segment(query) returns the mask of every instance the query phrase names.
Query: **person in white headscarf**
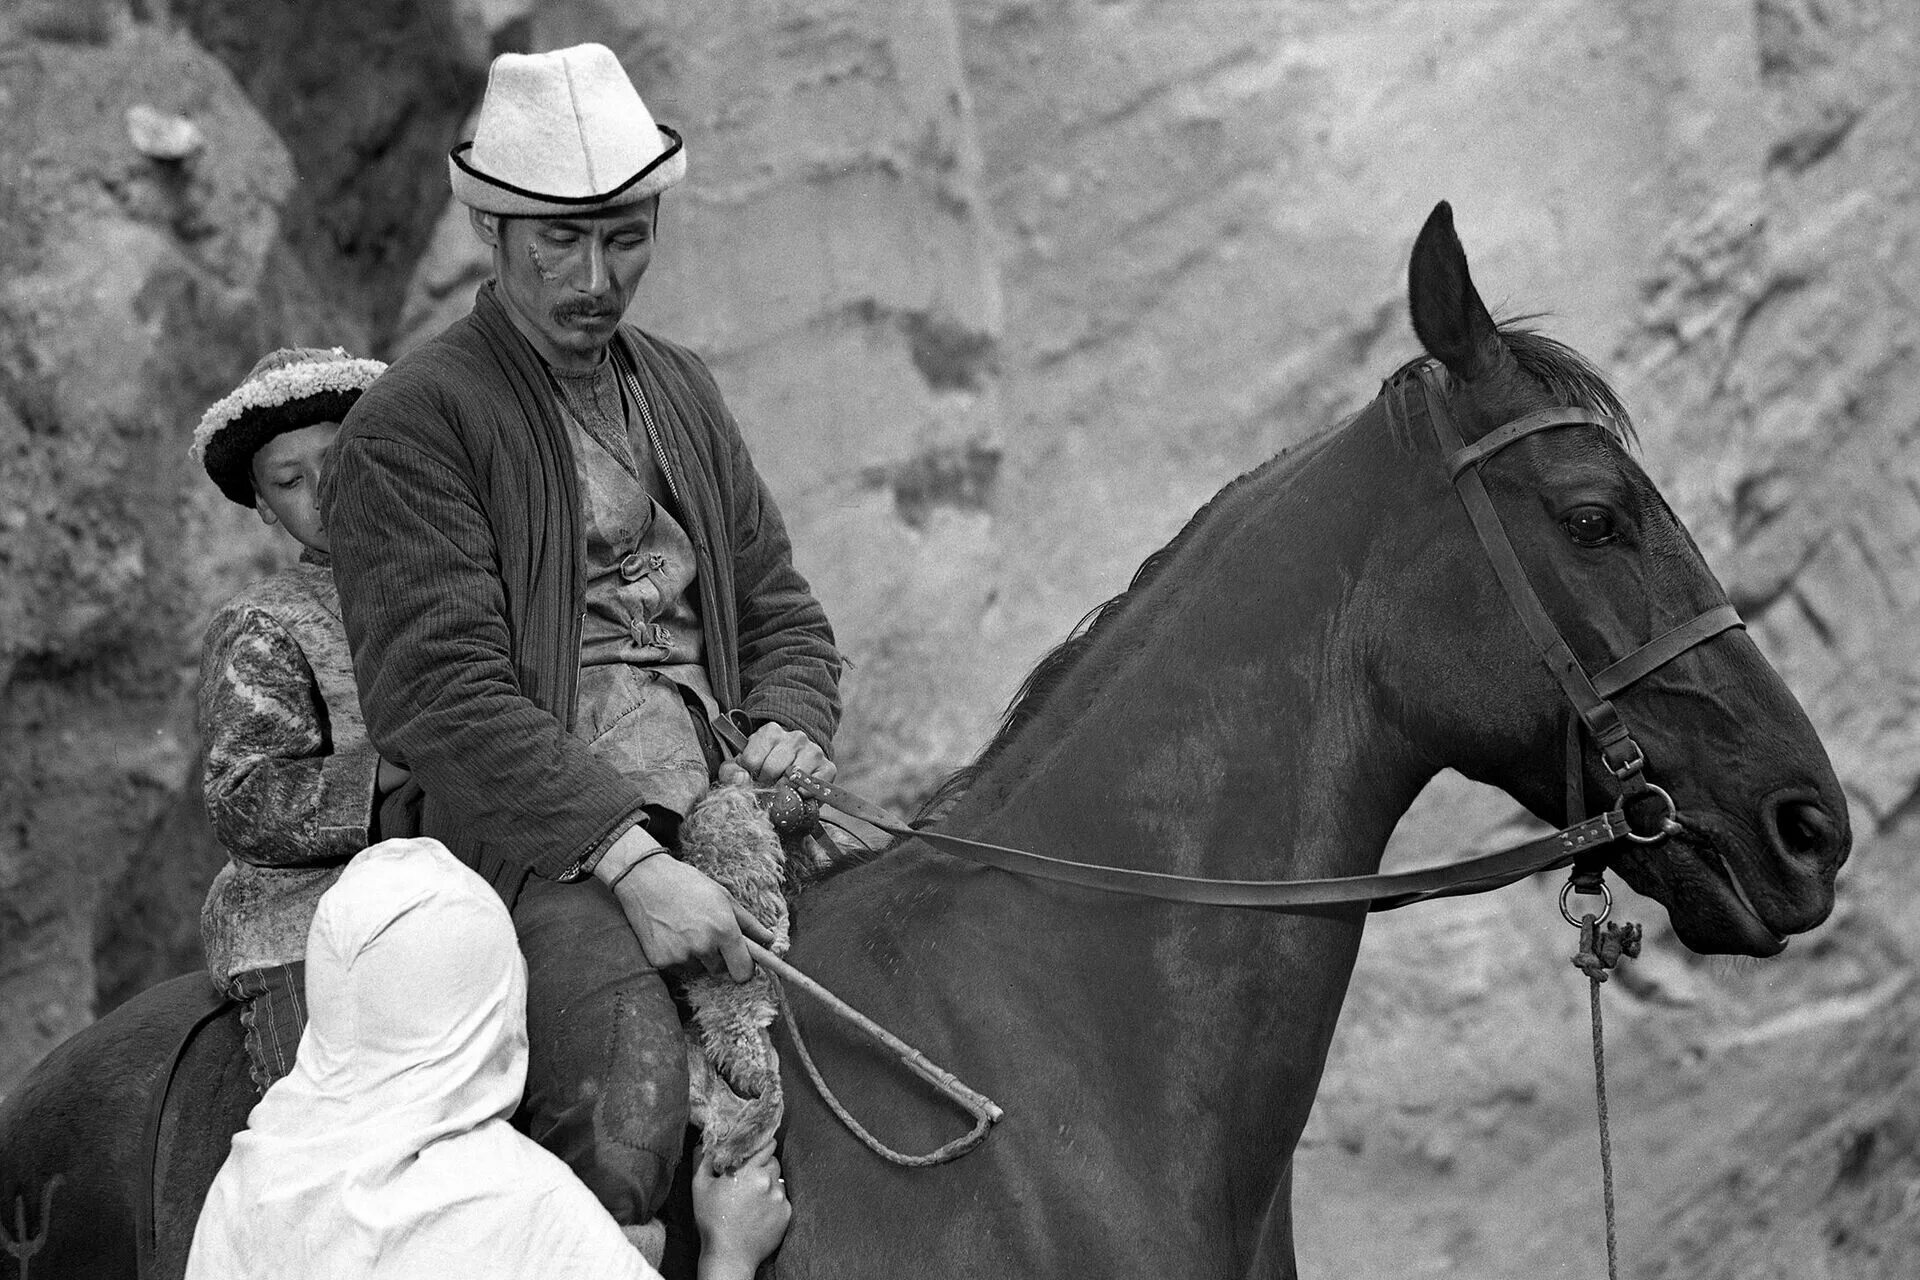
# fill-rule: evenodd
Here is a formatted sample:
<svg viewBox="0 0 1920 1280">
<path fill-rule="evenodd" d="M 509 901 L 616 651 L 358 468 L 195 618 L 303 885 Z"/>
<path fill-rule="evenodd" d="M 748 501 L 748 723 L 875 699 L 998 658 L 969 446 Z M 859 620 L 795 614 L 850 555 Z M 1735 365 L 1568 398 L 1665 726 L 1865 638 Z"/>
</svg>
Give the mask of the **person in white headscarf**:
<svg viewBox="0 0 1920 1280">
<path fill-rule="evenodd" d="M 509 1126 L 526 1074 L 525 970 L 509 916 L 495 891 L 433 839 L 388 840 L 360 852 L 320 900 L 309 934 L 306 977 L 310 1016 L 291 1071 L 255 1107 L 209 1191 L 192 1243 L 187 1280 L 258 1276 L 286 1280 L 425 1280 L 542 1277 L 546 1280 L 618 1280 L 659 1276 L 583 1183 L 560 1160 Z M 697 1212 L 708 1241 L 702 1276 L 750 1275 L 784 1230 L 788 1209 L 770 1149 L 732 1178 L 697 1177 Z"/>
</svg>

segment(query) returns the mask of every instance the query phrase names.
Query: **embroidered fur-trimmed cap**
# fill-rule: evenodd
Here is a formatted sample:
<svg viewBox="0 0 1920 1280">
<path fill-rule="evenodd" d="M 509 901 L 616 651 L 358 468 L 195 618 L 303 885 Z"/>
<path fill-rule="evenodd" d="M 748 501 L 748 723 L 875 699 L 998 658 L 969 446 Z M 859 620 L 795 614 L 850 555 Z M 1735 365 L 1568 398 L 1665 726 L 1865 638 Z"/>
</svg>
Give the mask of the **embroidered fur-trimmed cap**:
<svg viewBox="0 0 1920 1280">
<path fill-rule="evenodd" d="M 388 367 L 382 361 L 352 357 L 344 348 L 282 348 L 260 359 L 238 387 L 207 410 L 195 431 L 190 453 L 201 461 L 211 479 L 231 501 L 250 508 L 256 504 L 250 464 L 257 450 L 276 435 L 324 422 L 339 422 L 364 390 Z"/>
<path fill-rule="evenodd" d="M 613 52 L 603 45 L 588 43 L 541 54 L 502 54 L 493 61 L 472 141 L 455 146 L 448 156 L 453 196 L 473 209 L 500 215 L 554 218 L 585 215 L 638 203 L 683 179 L 687 164 L 680 135 L 656 123 Z"/>
</svg>

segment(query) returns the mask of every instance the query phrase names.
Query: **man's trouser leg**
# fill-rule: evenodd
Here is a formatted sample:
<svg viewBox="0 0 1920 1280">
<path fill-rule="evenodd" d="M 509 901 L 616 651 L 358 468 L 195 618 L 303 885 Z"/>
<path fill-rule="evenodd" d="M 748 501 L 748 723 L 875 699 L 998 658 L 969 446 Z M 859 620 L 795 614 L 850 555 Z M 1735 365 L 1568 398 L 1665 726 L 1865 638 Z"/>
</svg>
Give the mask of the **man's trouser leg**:
<svg viewBox="0 0 1920 1280">
<path fill-rule="evenodd" d="M 512 914 L 528 969 L 529 1071 L 520 1117 L 535 1140 L 565 1161 L 623 1226 L 653 1219 L 666 1197 L 679 1159 L 688 1118 L 688 1083 L 683 1030 L 663 978 L 649 965 L 613 895 L 596 880 L 564 885 L 531 877 L 522 891 Z"/>
</svg>

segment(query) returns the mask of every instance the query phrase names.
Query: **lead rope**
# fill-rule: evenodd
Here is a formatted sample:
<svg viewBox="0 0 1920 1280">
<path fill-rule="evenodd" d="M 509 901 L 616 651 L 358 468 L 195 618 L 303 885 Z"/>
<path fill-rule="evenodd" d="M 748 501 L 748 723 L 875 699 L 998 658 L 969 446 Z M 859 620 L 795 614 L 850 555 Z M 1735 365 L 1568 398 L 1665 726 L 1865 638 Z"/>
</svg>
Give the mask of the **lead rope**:
<svg viewBox="0 0 1920 1280">
<path fill-rule="evenodd" d="M 1566 907 L 1567 890 L 1562 893 L 1562 914 L 1580 929 L 1580 950 L 1570 961 L 1587 975 L 1590 985 L 1590 1008 L 1603 1191 L 1608 1280 L 1618 1280 L 1615 1202 L 1605 1073 L 1603 1028 L 1599 989 L 1621 958 L 1638 957 L 1643 933 L 1638 923 L 1602 924 L 1611 910 L 1611 896 L 1608 892 L 1600 916 L 1587 912 L 1576 923 Z M 1574 891 L 1574 883 L 1570 880 L 1567 891 Z"/>
</svg>

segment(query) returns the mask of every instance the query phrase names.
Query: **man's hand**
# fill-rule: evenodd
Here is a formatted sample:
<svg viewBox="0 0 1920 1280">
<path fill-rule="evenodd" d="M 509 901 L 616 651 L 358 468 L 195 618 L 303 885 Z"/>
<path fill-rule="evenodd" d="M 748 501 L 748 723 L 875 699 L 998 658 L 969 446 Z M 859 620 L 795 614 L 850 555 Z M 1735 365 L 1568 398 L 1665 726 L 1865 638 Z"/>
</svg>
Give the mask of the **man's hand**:
<svg viewBox="0 0 1920 1280">
<path fill-rule="evenodd" d="M 643 827 L 636 826 L 620 837 L 595 868 L 594 875 L 606 883 L 618 878 L 613 891 L 649 963 L 661 969 L 698 962 L 709 974 L 727 973 L 736 982 L 745 982 L 755 970 L 742 938 L 743 933 L 764 945 L 772 942 L 772 934 L 713 880 L 665 852 Z"/>
<path fill-rule="evenodd" d="M 835 777 L 835 766 L 825 753 L 806 733 L 769 722 L 755 731 L 740 752 L 736 761 L 721 765 L 719 772 L 720 782 L 736 782 L 748 777 L 762 785 L 776 784 L 790 769 L 795 768 L 829 782 Z"/>
</svg>

